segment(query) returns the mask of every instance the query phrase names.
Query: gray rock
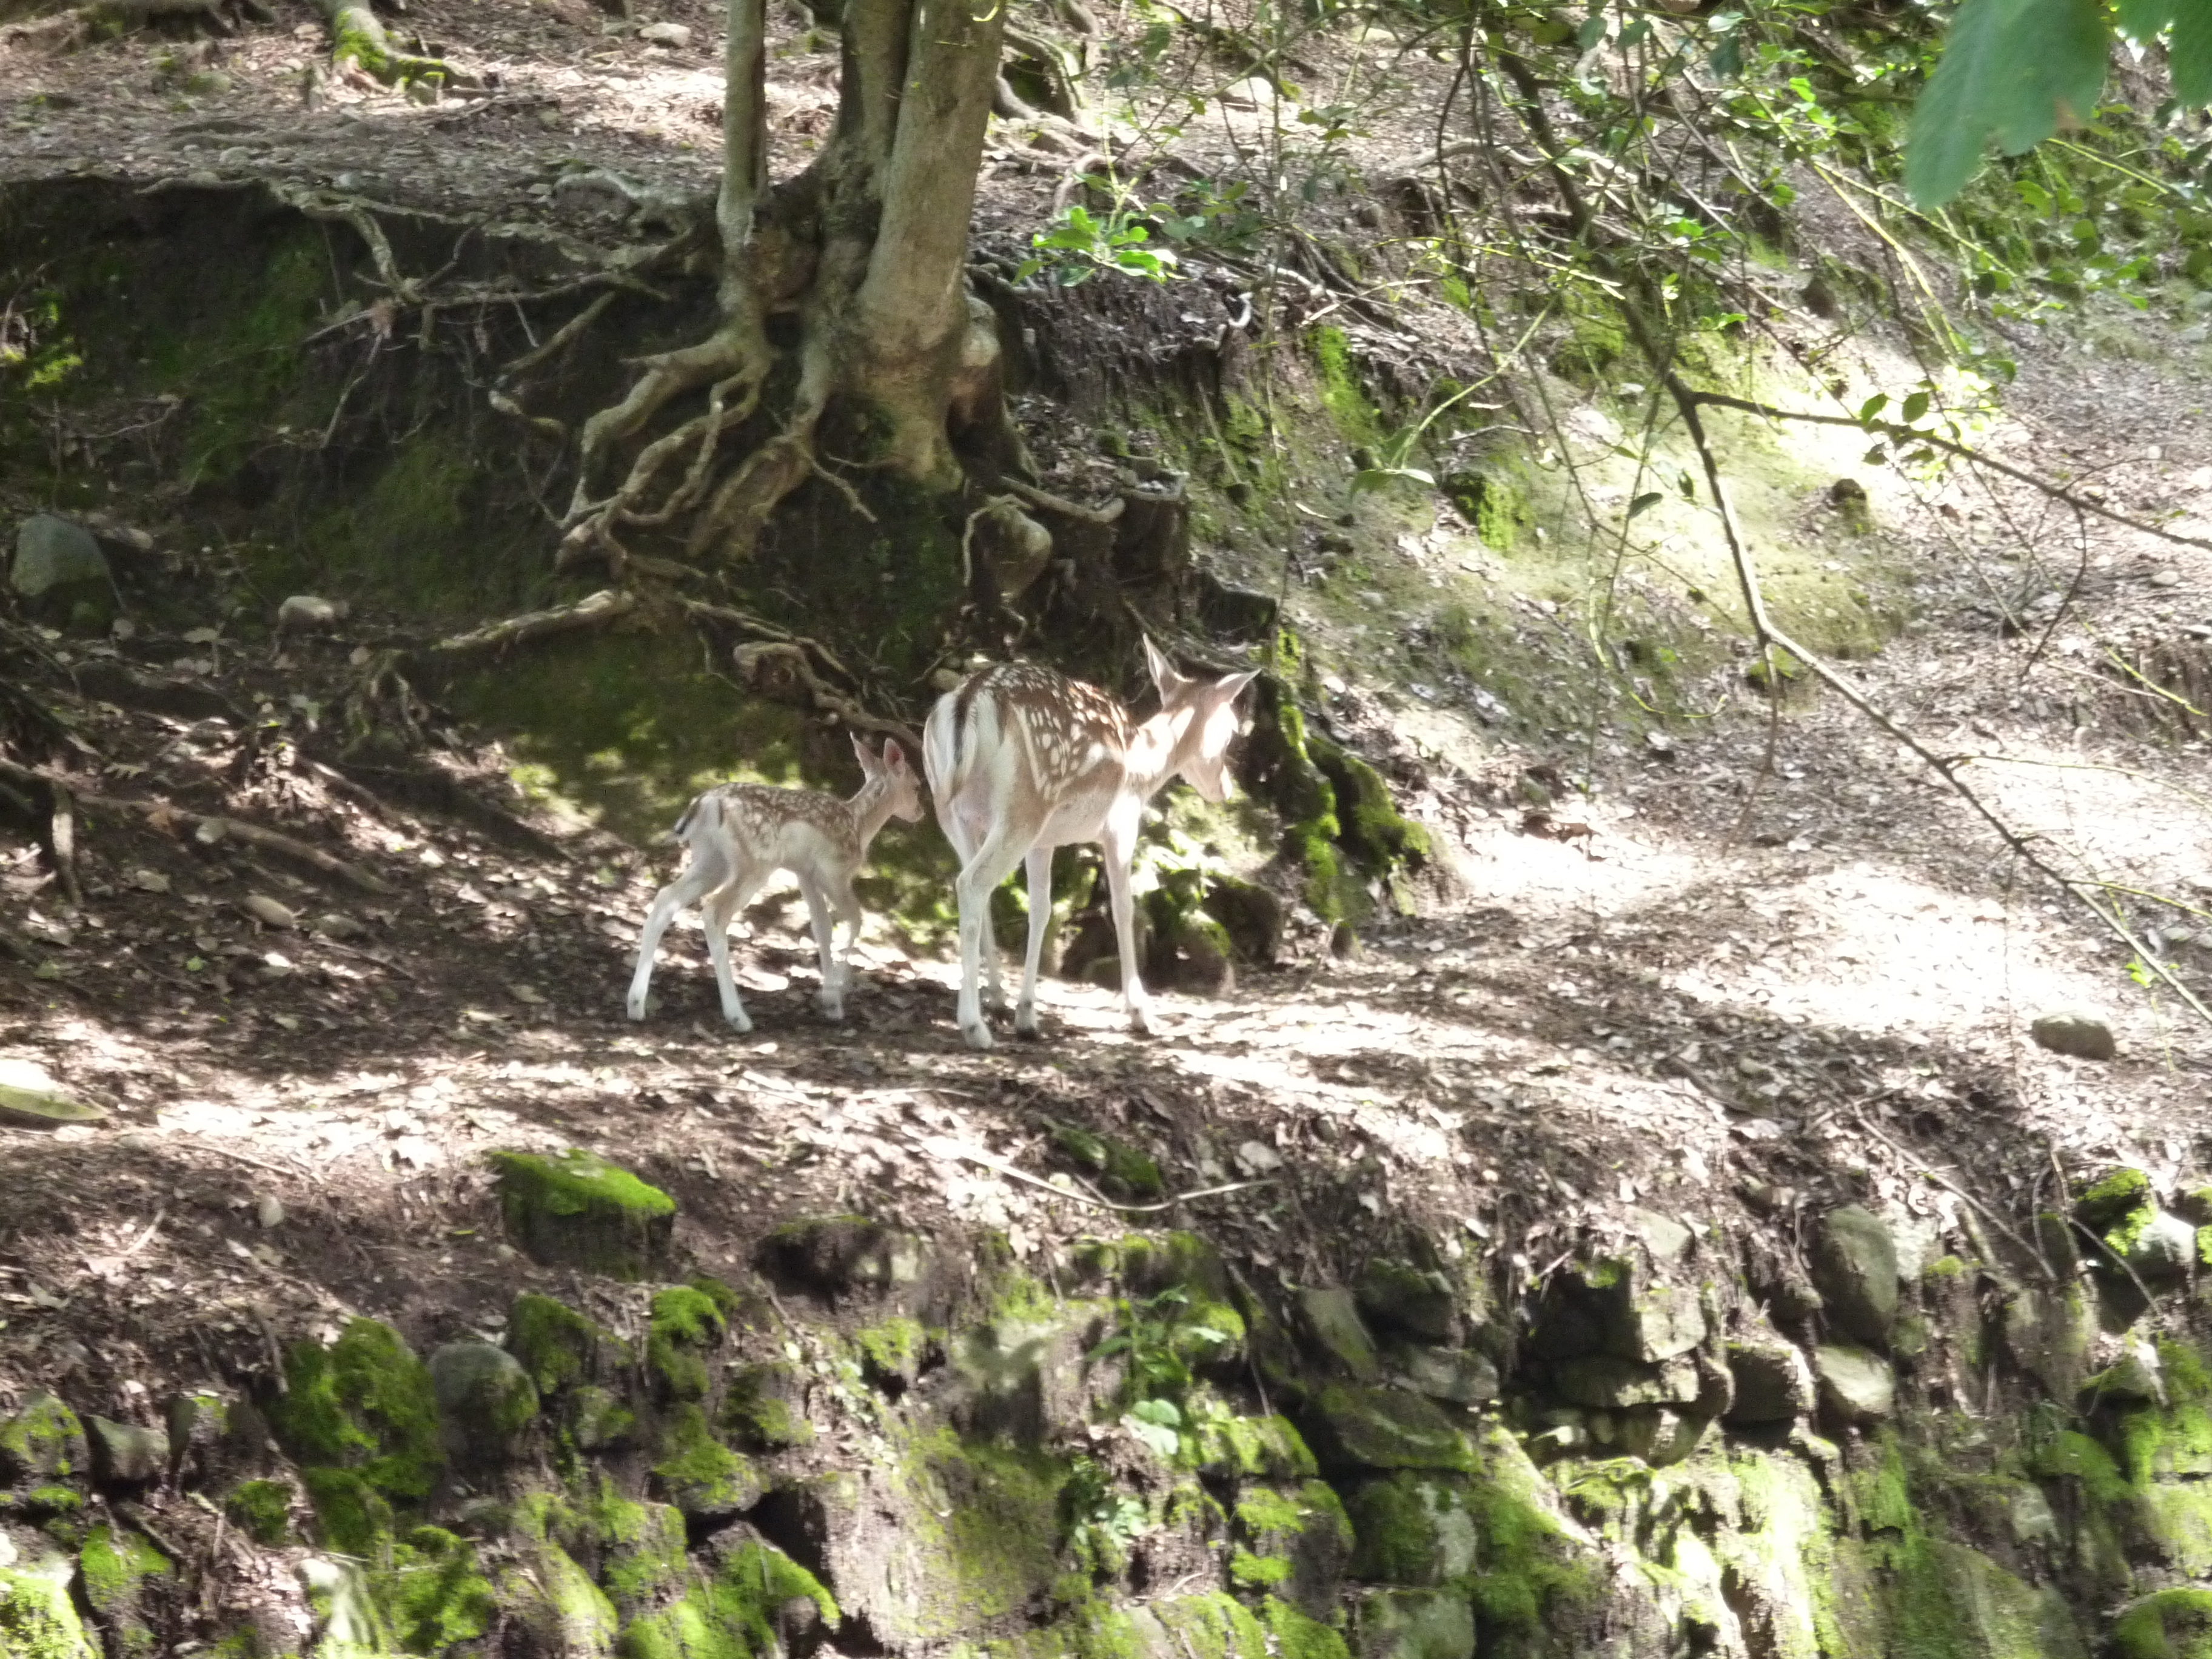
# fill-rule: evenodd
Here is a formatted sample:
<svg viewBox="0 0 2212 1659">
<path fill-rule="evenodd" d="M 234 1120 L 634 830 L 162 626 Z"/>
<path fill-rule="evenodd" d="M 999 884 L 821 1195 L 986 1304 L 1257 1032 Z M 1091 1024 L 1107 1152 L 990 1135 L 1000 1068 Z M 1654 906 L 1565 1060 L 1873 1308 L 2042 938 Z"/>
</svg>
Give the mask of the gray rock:
<svg viewBox="0 0 2212 1659">
<path fill-rule="evenodd" d="M 638 38 L 646 42 L 680 49 L 690 46 L 692 32 L 689 27 L 678 23 L 662 21 L 647 24 L 639 29 Z"/>
<path fill-rule="evenodd" d="M 84 1419 L 94 1480 L 101 1485 L 141 1485 L 162 1476 L 169 1463 L 170 1444 L 167 1435 L 158 1430 L 123 1424 L 94 1414 Z"/>
<path fill-rule="evenodd" d="M 1308 1440 L 1325 1467 L 1427 1469 L 1467 1472 L 1474 1468 L 1474 1453 L 1467 1437 L 1439 1408 L 1422 1396 L 1401 1390 L 1333 1385 L 1323 1389 L 1307 1407 L 1302 1425 Z"/>
<path fill-rule="evenodd" d="M 1823 1407 L 1851 1424 L 1868 1424 L 1887 1419 L 1894 1411 L 1895 1377 L 1887 1360 L 1865 1349 L 1841 1344 L 1822 1345 L 1814 1355 L 1814 1369 L 1818 1380 L 1820 1399 Z"/>
<path fill-rule="evenodd" d="M 1452 1287 L 1442 1273 L 1418 1268 L 1401 1261 L 1381 1257 L 1371 1259 L 1362 1274 L 1356 1293 L 1358 1308 L 1375 1326 L 1400 1331 L 1414 1339 L 1435 1342 L 1449 1341 L 1455 1330 L 1455 1300 Z"/>
<path fill-rule="evenodd" d="M 1409 1346 L 1396 1351 L 1392 1357 L 1395 1368 L 1408 1386 L 1428 1397 L 1470 1406 L 1497 1398 L 1499 1391 L 1499 1377 L 1496 1366 L 1487 1356 L 1469 1349 Z"/>
<path fill-rule="evenodd" d="M 1333 1490 L 1317 1481 L 1292 1486 L 1243 1487 L 1232 1514 L 1232 1539 L 1238 1547 L 1262 1562 L 1281 1562 L 1288 1573 L 1275 1583 L 1273 1591 L 1314 1619 L 1327 1619 L 1333 1613 L 1354 1544 L 1354 1534 L 1343 1506 Z"/>
<path fill-rule="evenodd" d="M 1681 1462 L 1693 1454 L 1711 1429 L 1714 1419 L 1701 1413 L 1686 1413 L 1663 1407 L 1641 1409 L 1624 1413 L 1615 1419 L 1615 1441 L 1621 1451 L 1658 1467 Z"/>
<path fill-rule="evenodd" d="M 84 1429 L 76 1413 L 54 1395 L 42 1392 L 31 1395 L 14 1415 L 0 1422 L 0 1486 L 41 1485 L 82 1477 L 89 1470 L 89 1454 Z"/>
<path fill-rule="evenodd" d="M 312 595 L 295 595 L 285 599 L 276 612 L 276 625 L 279 633 L 325 631 L 335 628 L 349 616 L 349 605 L 346 600 L 331 600 Z"/>
<path fill-rule="evenodd" d="M 1613 1346 L 1614 1352 L 1626 1353 L 1648 1363 L 1663 1362 L 1693 1350 L 1705 1340 L 1707 1326 L 1698 1291 L 1692 1286 L 1656 1283 L 1637 1289 L 1628 1298 L 1625 1315 Z"/>
<path fill-rule="evenodd" d="M 1879 1346 L 1886 1342 L 1897 1310 L 1899 1291 L 1898 1260 L 1894 1243 L 1886 1222 L 1862 1207 L 1850 1205 L 1831 1212 L 1823 1218 L 1811 1256 L 1813 1279 L 1835 1328 L 1858 1341 Z"/>
<path fill-rule="evenodd" d="M 1464 1594 L 1427 1589 L 1380 1589 L 1368 1592 L 1353 1607 L 1353 1649 L 1359 1659 L 1474 1659 L 1476 1638 L 1471 1604 Z"/>
<path fill-rule="evenodd" d="M 1382 1370 L 1372 1339 L 1362 1320 L 1353 1294 L 1340 1286 L 1315 1286 L 1298 1291 L 1293 1305 L 1300 1334 L 1316 1358 L 1329 1362 L 1355 1380 L 1364 1382 L 1378 1380 Z"/>
<path fill-rule="evenodd" d="M 2197 1228 L 2173 1212 L 2155 1208 L 2136 1231 L 2125 1254 L 2129 1265 L 2146 1280 L 2168 1280 L 2187 1277 L 2197 1258 Z"/>
<path fill-rule="evenodd" d="M 1629 1212 L 1629 1222 L 1655 1260 L 1662 1264 L 1676 1261 L 1686 1251 L 1694 1236 L 1691 1229 L 1674 1218 L 1649 1209 L 1635 1208 Z"/>
<path fill-rule="evenodd" d="M 863 1218 L 841 1216 L 791 1221 L 774 1230 L 756 1250 L 756 1265 L 770 1276 L 830 1297 L 856 1290 L 884 1291 L 904 1288 L 923 1279 L 932 1263 L 928 1246 L 921 1237 Z"/>
<path fill-rule="evenodd" d="M 2035 1043 L 2045 1049 L 2063 1055 L 2101 1061 L 2112 1060 L 2116 1054 L 2116 1042 L 2107 1018 L 2098 1010 L 2080 1007 L 2053 1010 L 2033 1019 L 2030 1031 Z"/>
<path fill-rule="evenodd" d="M 2087 1380 L 2082 1388 L 2081 1394 L 2100 1400 L 2134 1404 L 2163 1404 L 2166 1396 L 2155 1351 L 2139 1346 L 2130 1349 L 2117 1363 Z"/>
<path fill-rule="evenodd" d="M 50 514 L 40 514 L 24 521 L 19 530 L 9 580 L 30 614 L 41 621 L 83 631 L 105 631 L 117 612 L 118 605 L 108 562 L 92 534 L 79 524 Z"/>
<path fill-rule="evenodd" d="M 1648 1405 L 1688 1403 L 1696 1401 L 1701 1389 L 1696 1365 L 1680 1358 L 1664 1364 L 1645 1364 L 1595 1355 L 1561 1363 L 1554 1374 L 1558 1394 L 1571 1403 L 1591 1408 L 1614 1409 Z"/>
<path fill-rule="evenodd" d="M 1785 1421 L 1811 1412 L 1816 1398 L 1810 1365 L 1799 1348 L 1778 1338 L 1730 1342 L 1726 1354 L 1735 1392 L 1725 1420 L 1733 1425 L 1752 1425 Z"/>
<path fill-rule="evenodd" d="M 1474 1571 L 1483 1558 L 1474 1497 L 1466 1480 L 1455 1477 L 1405 1473 L 1367 1481 L 1352 1492 L 1346 1507 L 1357 1542 L 1350 1568 L 1356 1579 L 1413 1587 L 1437 1587 L 1461 1581 Z"/>
<path fill-rule="evenodd" d="M 447 1452 L 456 1464 L 488 1468 L 511 1461 L 520 1454 L 539 1409 L 537 1388 L 519 1361 L 504 1349 L 484 1342 L 462 1341 L 442 1345 L 430 1355 L 428 1368 Z"/>
</svg>

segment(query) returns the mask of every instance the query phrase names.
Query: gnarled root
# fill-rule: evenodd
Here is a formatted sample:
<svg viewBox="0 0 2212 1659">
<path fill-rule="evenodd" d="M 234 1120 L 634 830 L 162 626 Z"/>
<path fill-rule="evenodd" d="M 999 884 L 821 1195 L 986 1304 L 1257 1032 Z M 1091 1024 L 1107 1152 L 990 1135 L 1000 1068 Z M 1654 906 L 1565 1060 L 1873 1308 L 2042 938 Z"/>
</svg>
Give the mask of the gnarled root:
<svg viewBox="0 0 2212 1659">
<path fill-rule="evenodd" d="M 331 37 L 331 61 L 340 74 L 356 82 L 386 87 L 423 85 L 432 88 L 465 83 L 467 79 L 442 59 L 404 53 L 394 48 L 382 24 L 365 0 L 308 0 L 330 27 Z"/>
<path fill-rule="evenodd" d="M 128 31 L 160 19 L 184 17 L 199 20 L 222 34 L 233 33 L 234 27 L 224 11 L 231 0 L 93 0 L 88 3 L 29 21 L 0 27 L 0 47 L 18 43 L 64 49 L 81 44 L 103 28 Z"/>
</svg>

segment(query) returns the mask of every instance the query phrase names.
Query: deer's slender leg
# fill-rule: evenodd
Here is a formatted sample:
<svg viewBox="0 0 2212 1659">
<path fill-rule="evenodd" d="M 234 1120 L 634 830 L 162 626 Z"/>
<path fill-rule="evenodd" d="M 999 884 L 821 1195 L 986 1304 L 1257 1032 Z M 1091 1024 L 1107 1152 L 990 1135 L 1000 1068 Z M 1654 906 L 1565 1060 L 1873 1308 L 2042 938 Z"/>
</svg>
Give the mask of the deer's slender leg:
<svg viewBox="0 0 2212 1659">
<path fill-rule="evenodd" d="M 627 1000 L 627 1013 L 634 1022 L 646 1018 L 648 989 L 657 950 L 667 927 L 678 911 L 693 905 L 730 878 L 731 872 L 720 849 L 708 843 L 695 848 L 681 876 L 657 893 L 641 936 L 639 955 Z"/>
<path fill-rule="evenodd" d="M 834 921 L 822 886 L 810 875 L 801 874 L 799 884 L 809 911 L 811 928 L 817 946 L 821 986 L 816 999 L 817 1007 L 831 1020 L 842 1019 L 842 984 L 835 952 Z"/>
<path fill-rule="evenodd" d="M 1008 825 L 996 824 L 961 871 L 956 888 L 961 933 L 962 979 L 957 1017 L 963 1036 L 971 1047 L 988 1049 L 994 1045 L 989 1028 L 983 1018 L 979 991 L 983 950 L 991 944 L 988 906 L 991 894 L 1022 856 Z"/>
<path fill-rule="evenodd" d="M 773 871 L 769 867 L 740 867 L 733 878 L 707 902 L 705 919 L 708 948 L 716 976 L 724 1018 L 737 1032 L 748 1032 L 753 1028 L 738 996 L 730 958 L 727 934 L 734 918 Z"/>
<path fill-rule="evenodd" d="M 1025 858 L 1029 920 L 1023 979 L 1014 1023 L 1018 1034 L 1034 1036 L 1038 1031 L 1036 998 L 1044 938 L 1050 921 L 1052 905 L 1051 872 L 1054 848 L 1042 845 L 1031 848 Z"/>
<path fill-rule="evenodd" d="M 1137 811 L 1115 811 L 1101 832 L 1100 841 L 1120 957 L 1124 1004 L 1132 1029 L 1148 1035 L 1153 1032 L 1149 999 L 1139 974 L 1131 889 L 1131 867 L 1139 821 Z"/>
<path fill-rule="evenodd" d="M 1006 1006 L 1000 975 L 1000 952 L 995 930 L 991 922 L 987 894 L 981 924 L 981 961 L 984 988 L 980 1005 L 994 1012 L 1003 1012 Z M 991 820 L 988 814 L 978 822 L 969 822 L 957 811 L 948 815 L 947 833 L 964 870 L 990 836 Z M 959 834 L 954 834 L 951 824 L 960 823 Z"/>
</svg>

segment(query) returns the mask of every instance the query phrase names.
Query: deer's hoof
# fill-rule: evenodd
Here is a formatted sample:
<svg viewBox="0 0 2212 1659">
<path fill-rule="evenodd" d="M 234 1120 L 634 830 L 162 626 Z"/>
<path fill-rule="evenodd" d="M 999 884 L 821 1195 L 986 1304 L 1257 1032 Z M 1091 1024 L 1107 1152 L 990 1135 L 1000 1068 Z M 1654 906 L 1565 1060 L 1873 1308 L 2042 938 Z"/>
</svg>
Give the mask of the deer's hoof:
<svg viewBox="0 0 2212 1659">
<path fill-rule="evenodd" d="M 962 1027 L 963 1036 L 969 1046 L 978 1050 L 989 1050 L 995 1047 L 995 1043 L 988 1024 L 980 1020 Z"/>
<path fill-rule="evenodd" d="M 733 1031 L 739 1034 L 748 1034 L 753 1030 L 753 1024 L 749 1017 L 740 1011 L 726 1016 L 727 1022 Z"/>
<path fill-rule="evenodd" d="M 646 998 L 641 996 L 629 999 L 627 1004 L 627 1017 L 634 1022 L 641 1022 L 647 1018 L 647 1006 Z"/>
<path fill-rule="evenodd" d="M 824 1018 L 833 1022 L 842 1022 L 845 1018 L 841 995 L 826 993 L 817 994 L 816 1000 L 818 1010 Z"/>
<path fill-rule="evenodd" d="M 1138 1034 L 1149 1036 L 1158 1035 L 1155 1021 L 1149 1008 L 1140 1006 L 1130 1010 L 1128 1023 L 1130 1030 Z"/>
<path fill-rule="evenodd" d="M 1040 1024 L 1038 1014 L 1034 1005 L 1024 1004 L 1017 1010 L 1014 1021 L 1014 1029 L 1019 1036 L 1034 1038 L 1040 1035 Z"/>
</svg>

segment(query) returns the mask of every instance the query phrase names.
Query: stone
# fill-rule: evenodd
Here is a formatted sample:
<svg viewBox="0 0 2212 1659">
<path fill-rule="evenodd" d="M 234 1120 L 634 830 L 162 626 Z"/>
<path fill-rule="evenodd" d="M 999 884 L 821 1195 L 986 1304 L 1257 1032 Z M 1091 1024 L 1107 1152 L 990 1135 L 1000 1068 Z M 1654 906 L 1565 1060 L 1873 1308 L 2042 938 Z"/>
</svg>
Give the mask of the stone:
<svg viewBox="0 0 2212 1659">
<path fill-rule="evenodd" d="M 1614 1352 L 1650 1363 L 1666 1361 L 1692 1351 L 1705 1340 L 1707 1327 L 1699 1292 L 1691 1286 L 1657 1282 L 1632 1291 L 1610 1345 Z"/>
<path fill-rule="evenodd" d="M 2099 1334 L 2099 1316 L 2094 1298 L 2080 1282 L 2066 1281 L 2051 1288 L 2023 1287 L 2007 1298 L 2002 1315 L 2004 1341 L 2019 1369 L 2037 1379 L 2053 1400 L 2071 1399 L 2087 1375 L 2089 1356 Z"/>
<path fill-rule="evenodd" d="M 2061 1055 L 2107 1062 L 2116 1056 L 2116 1041 L 2107 1018 L 2100 1011 L 2081 1007 L 2051 1010 L 2031 1022 L 2032 1039 L 2041 1048 Z"/>
<path fill-rule="evenodd" d="M 1315 1479 L 1296 1486 L 1248 1486 L 1239 1492 L 1231 1516 L 1231 1537 L 1237 1552 L 1231 1559 L 1231 1578 L 1248 1589 L 1266 1588 L 1313 1619 L 1327 1620 L 1334 1610 L 1354 1544 L 1354 1534 L 1341 1501 L 1330 1486 Z"/>
<path fill-rule="evenodd" d="M 2176 1195 L 2172 1205 L 2172 1211 L 2186 1220 L 2200 1227 L 2212 1224 L 2212 1185 L 2198 1182 L 2194 1182 Z"/>
<path fill-rule="evenodd" d="M 1423 1340 L 1444 1343 L 1455 1334 L 1455 1299 L 1451 1285 L 1443 1274 L 1388 1258 L 1371 1258 L 1362 1274 L 1355 1294 L 1358 1309 L 1373 1325 Z"/>
<path fill-rule="evenodd" d="M 1863 1425 L 1887 1419 L 1894 1411 L 1895 1376 L 1887 1359 L 1865 1349 L 1843 1344 L 1827 1344 L 1816 1348 L 1813 1361 L 1821 1406 L 1849 1424 Z"/>
<path fill-rule="evenodd" d="M 2085 1380 L 2081 1393 L 2092 1402 L 2101 1400 L 2124 1404 L 2164 1404 L 2165 1395 L 2156 1350 L 2140 1346 L 2130 1348 L 2114 1364 Z"/>
<path fill-rule="evenodd" d="M 1340 1286 L 1311 1286 L 1300 1289 L 1294 1297 L 1295 1319 L 1301 1335 L 1314 1357 L 1358 1382 L 1367 1382 L 1379 1379 L 1382 1370 L 1372 1339 L 1363 1322 L 1353 1294 Z"/>
<path fill-rule="evenodd" d="M 97 1659 L 98 1650 L 88 1637 L 69 1593 L 68 1575 L 16 1569 L 0 1569 L 0 1653 L 34 1659 Z"/>
<path fill-rule="evenodd" d="M 1350 1566 L 1354 1577 L 1364 1581 L 1416 1587 L 1436 1587 L 1462 1580 L 1475 1571 L 1483 1559 L 1474 1498 L 1464 1478 L 1407 1473 L 1371 1480 L 1354 1490 L 1346 1507 L 1357 1541 Z"/>
<path fill-rule="evenodd" d="M 276 628 L 279 634 L 292 632 L 327 632 L 335 629 L 349 617 L 349 605 L 346 600 L 332 600 L 313 595 L 295 595 L 287 598 L 279 606 L 276 618 Z"/>
<path fill-rule="evenodd" d="M 1407 1387 L 1430 1397 L 1468 1407 L 1495 1399 L 1499 1395 L 1500 1381 L 1496 1364 L 1485 1354 L 1470 1349 L 1415 1346 L 1396 1348 L 1391 1354 L 1391 1365 Z"/>
<path fill-rule="evenodd" d="M 1715 1419 L 1701 1413 L 1683 1412 L 1663 1407 L 1639 1408 L 1614 1418 L 1614 1439 L 1619 1450 L 1657 1467 L 1683 1462 L 1693 1454 L 1711 1428 Z"/>
<path fill-rule="evenodd" d="M 173 1565 L 148 1539 L 137 1533 L 100 1523 L 91 1529 L 79 1552 L 77 1583 L 95 1623 L 106 1637 L 107 1650 L 118 1659 L 156 1659 L 163 1646 L 152 1624 L 154 1614 L 147 1592 L 149 1581 L 172 1578 Z"/>
<path fill-rule="evenodd" d="M 689 27 L 676 22 L 660 21 L 647 24 L 638 29 L 638 39 L 649 44 L 659 45 L 676 49 L 689 47 L 693 33 Z"/>
<path fill-rule="evenodd" d="M 93 535 L 80 524 L 52 514 L 38 514 L 23 521 L 19 529 L 9 580 L 33 619 L 79 632 L 106 633 L 120 607 L 109 565 Z"/>
<path fill-rule="evenodd" d="M 707 1523 L 721 1521 L 752 1508 L 764 1495 L 767 1486 L 750 1461 L 729 1449 L 714 1436 L 701 1404 L 688 1400 L 674 1406 L 662 1420 L 651 1471 L 654 1495 L 677 1510 L 688 1522 Z"/>
<path fill-rule="evenodd" d="M 2188 1277 L 2197 1262 L 2198 1228 L 2179 1216 L 2163 1209 L 2154 1209 L 2134 1231 L 2124 1256 L 2130 1267 L 2148 1281 L 2170 1281 Z"/>
<path fill-rule="evenodd" d="M 2100 1233 L 2111 1231 L 2154 1203 L 2148 1176 L 2142 1170 L 2120 1165 L 2110 1170 L 2083 1191 L 2075 1203 L 2075 1215 L 2082 1224 Z"/>
<path fill-rule="evenodd" d="M 540 1407 L 537 1388 L 523 1365 L 505 1349 L 481 1341 L 460 1341 L 444 1344 L 432 1352 L 428 1365 L 448 1459 L 461 1467 L 489 1468 L 513 1462 L 523 1453 Z"/>
<path fill-rule="evenodd" d="M 2212 1648 L 2212 1589 L 2192 1586 L 2162 1589 L 2132 1601 L 2121 1610 L 2112 1626 L 2112 1651 L 2129 1659 L 2202 1659 Z"/>
<path fill-rule="evenodd" d="M 571 1267 L 632 1282 L 653 1276 L 665 1265 L 677 1209 L 673 1199 L 623 1169 L 588 1152 L 573 1148 L 556 1158 L 503 1151 L 492 1153 L 509 1241 L 541 1266 Z"/>
<path fill-rule="evenodd" d="M 1570 1403 L 1594 1409 L 1617 1409 L 1638 1406 L 1695 1402 L 1701 1389 L 1696 1365 L 1679 1359 L 1667 1364 L 1653 1364 L 1604 1356 L 1588 1356 L 1562 1363 L 1556 1368 L 1554 1382 L 1558 1394 Z"/>
<path fill-rule="evenodd" d="M 1472 1606 L 1464 1594 L 1424 1589 L 1378 1589 L 1366 1593 L 1352 1607 L 1352 1648 L 1358 1659 L 1474 1659 L 1475 1635 Z"/>
<path fill-rule="evenodd" d="M 1811 1273 L 1834 1328 L 1861 1342 L 1878 1346 L 1886 1343 L 1897 1310 L 1899 1294 L 1898 1260 L 1894 1243 L 1887 1223 L 1859 1206 L 1847 1206 L 1830 1212 L 1822 1218 L 1811 1255 Z"/>
<path fill-rule="evenodd" d="M 86 1419 L 89 1453 L 95 1481 L 103 1486 L 137 1486 L 156 1480 L 166 1473 L 171 1455 L 168 1437 L 159 1430 L 124 1424 L 95 1415 Z"/>
<path fill-rule="evenodd" d="M 749 1451 L 767 1453 L 802 1447 L 811 1443 L 816 1432 L 805 1408 L 805 1377 L 797 1366 L 780 1360 L 746 1366 L 730 1375 L 720 1414 L 720 1426 Z"/>
<path fill-rule="evenodd" d="M 1474 1456 L 1465 1435 L 1431 1401 L 1407 1391 L 1335 1384 L 1322 1389 L 1308 1407 L 1304 1419 L 1306 1437 L 1324 1467 L 1467 1470 L 1474 1468 Z"/>
<path fill-rule="evenodd" d="M 841 1216 L 798 1219 L 774 1229 L 756 1250 L 755 1265 L 769 1278 L 833 1298 L 855 1291 L 889 1291 L 914 1285 L 926 1277 L 931 1255 L 925 1240 L 863 1217 Z"/>
<path fill-rule="evenodd" d="M 1635 1207 L 1628 1212 L 1629 1223 L 1656 1261 L 1662 1265 L 1679 1260 L 1687 1249 L 1694 1237 L 1692 1229 L 1673 1218 L 1645 1208 Z"/>
<path fill-rule="evenodd" d="M 82 1477 L 89 1472 L 90 1455 L 84 1428 L 74 1411 L 51 1394 L 32 1394 L 15 1413 L 0 1424 L 0 1487 L 44 1485 Z"/>
<path fill-rule="evenodd" d="M 1734 1399 L 1724 1419 L 1731 1425 L 1754 1425 L 1787 1421 L 1811 1412 L 1816 1401 L 1812 1370 L 1802 1350 L 1778 1338 L 1731 1341 L 1727 1347 L 1727 1362 L 1735 1386 Z"/>
<path fill-rule="evenodd" d="M 1210 877 L 1199 908 L 1224 928 L 1237 961 L 1250 966 L 1267 967 L 1273 965 L 1279 951 L 1285 920 L 1282 901 L 1267 887 L 1218 873 Z"/>
<path fill-rule="evenodd" d="M 1211 1477 L 1238 1480 L 1305 1479 L 1318 1474 L 1318 1463 L 1293 1425 L 1281 1416 L 1233 1417 L 1201 1417 L 1194 1431 L 1193 1448 L 1197 1472 Z"/>
</svg>

